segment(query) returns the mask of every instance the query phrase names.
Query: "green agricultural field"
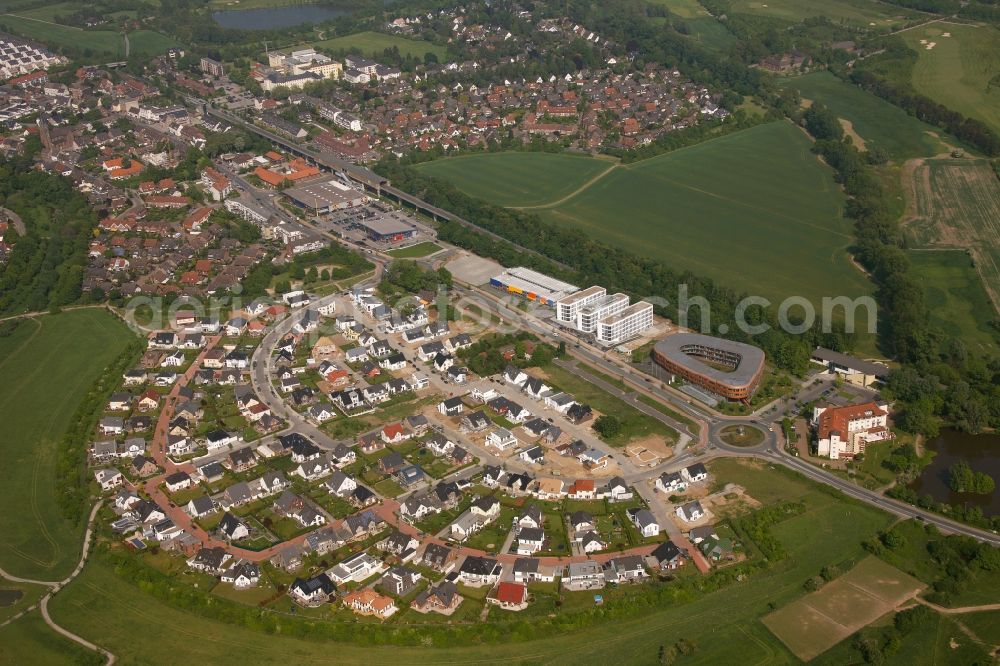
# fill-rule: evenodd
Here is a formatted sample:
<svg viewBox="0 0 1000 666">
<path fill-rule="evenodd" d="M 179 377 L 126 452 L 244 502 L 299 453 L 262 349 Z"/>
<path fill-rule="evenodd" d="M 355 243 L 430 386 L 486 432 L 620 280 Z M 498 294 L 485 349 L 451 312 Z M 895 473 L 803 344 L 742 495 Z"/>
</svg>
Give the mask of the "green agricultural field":
<svg viewBox="0 0 1000 666">
<path fill-rule="evenodd" d="M 847 248 L 853 239 L 851 225 L 842 213 L 844 199 L 830 172 L 812 155 L 808 138 L 790 123 L 771 123 L 628 165 L 618 166 L 557 206 L 535 208 L 544 218 L 639 254 L 662 260 L 673 268 L 711 278 L 729 287 L 778 302 L 791 295 L 803 296 L 817 303 L 822 296 L 859 296 L 871 292 L 871 283 L 851 263 Z"/>
<path fill-rule="evenodd" d="M 84 309 L 25 321 L 8 337 L 0 338 L 0 417 L 5 432 L 0 442 L 0 534 L 0 566 L 12 574 L 44 580 L 55 580 L 71 572 L 79 557 L 83 526 L 70 524 L 62 516 L 55 502 L 55 469 L 58 443 L 74 414 L 78 404 L 108 363 L 119 354 L 131 337 L 127 328 L 108 312 L 97 309 Z"/>
<path fill-rule="evenodd" d="M 600 168 L 601 162 L 578 157 L 535 153 L 484 154 L 432 162 L 419 166 L 426 173 L 448 179 L 464 191 L 501 205 L 526 207 L 554 223 L 564 225 L 636 253 L 662 260 L 672 267 L 713 279 L 721 284 L 779 302 L 790 295 L 801 295 L 818 304 L 821 296 L 858 296 L 872 292 L 872 285 L 851 262 L 847 249 L 853 239 L 851 224 L 842 214 L 844 199 L 829 170 L 810 152 L 810 142 L 803 132 L 787 122 L 762 125 L 639 162 Z"/>
<path fill-rule="evenodd" d="M 93 31 L 39 21 L 9 14 L 0 15 L 0 26 L 6 26 L 18 35 L 41 42 L 54 49 L 70 49 L 110 55 L 114 57 L 124 57 L 124 41 L 119 32 L 99 30 Z"/>
<path fill-rule="evenodd" d="M 303 0 L 209 0 L 208 5 L 211 10 L 240 10 L 257 9 L 279 7 L 304 4 Z"/>
<path fill-rule="evenodd" d="M 979 119 L 1000 133 L 1000 86 L 990 82 L 1000 74 L 1000 29 L 986 25 L 965 25 L 949 23 L 930 25 L 902 33 L 906 42 L 919 56 L 912 72 L 912 85 L 917 91 L 946 106 L 967 116 Z"/>
<path fill-rule="evenodd" d="M 908 254 L 913 269 L 924 288 L 931 318 L 938 328 L 960 339 L 976 354 L 995 353 L 1000 347 L 997 330 L 990 325 L 997 320 L 997 315 L 969 254 L 963 250 L 911 250 Z"/>
<path fill-rule="evenodd" d="M 53 21 L 54 17 L 61 15 L 66 16 L 73 14 L 79 8 L 68 2 L 61 2 L 39 7 L 11 10 L 19 16 L 29 18 L 45 21 Z"/>
<path fill-rule="evenodd" d="M 799 498 L 807 504 L 807 511 L 778 525 L 774 531 L 790 554 L 771 569 L 722 590 L 697 596 L 693 601 L 650 608 L 639 615 L 604 621 L 581 631 L 552 632 L 542 640 L 520 642 L 515 635 L 501 644 L 424 648 L 371 645 L 361 647 L 300 638 L 287 634 L 266 634 L 208 619 L 166 604 L 121 578 L 98 557 L 49 605 L 53 620 L 113 651 L 123 663 L 155 662 L 167 655 L 175 662 L 226 664 L 265 663 L 287 660 L 290 654 L 303 663 L 325 660 L 335 650 L 339 663 L 415 664 L 515 663 L 576 664 L 583 658 L 599 663 L 656 664 L 659 647 L 685 637 L 698 645 L 690 663 L 792 664 L 798 662 L 757 619 L 769 612 L 769 604 L 783 605 L 803 596 L 802 582 L 826 564 L 860 560 L 865 555 L 860 543 L 891 522 L 890 516 L 869 506 L 862 506 L 822 490 L 801 476 L 764 466 L 732 462 L 733 472 L 750 471 L 734 475 L 755 494 L 759 487 L 785 488 L 784 496 Z M 570 598 L 570 602 L 593 604 L 587 596 Z M 404 634 L 406 629 L 397 625 L 386 630 Z M 713 465 L 716 475 L 723 468 Z"/>
<path fill-rule="evenodd" d="M 130 55 L 135 56 L 135 55 L 151 57 L 165 54 L 167 49 L 179 45 L 176 41 L 160 33 L 149 30 L 138 30 L 129 33 L 130 47 Z"/>
<path fill-rule="evenodd" d="M 444 47 L 420 40 L 369 31 L 365 31 L 357 33 L 317 42 L 311 45 L 318 49 L 336 50 L 354 50 L 359 51 L 368 56 L 377 56 L 387 49 L 396 47 L 403 56 L 409 55 L 421 59 L 429 52 L 434 53 L 442 61 L 446 56 L 446 51 Z"/>
<path fill-rule="evenodd" d="M 467 194 L 487 200 L 498 205 L 513 207 L 530 207 L 555 204 L 585 188 L 595 179 L 617 166 L 612 161 L 568 154 L 525 152 L 473 154 L 419 164 L 418 169 L 429 175 L 451 181 Z"/>
<path fill-rule="evenodd" d="M 688 29 L 689 35 L 704 46 L 715 50 L 724 51 L 736 44 L 739 40 L 722 23 L 712 16 L 700 16 L 684 20 L 684 24 Z"/>
<path fill-rule="evenodd" d="M 995 309 L 1000 302 L 1000 183 L 987 160 L 970 160 L 942 159 L 928 161 L 911 170 L 904 185 L 910 189 L 909 197 L 914 203 L 908 215 L 906 230 L 911 247 L 943 249 L 963 248 L 970 252 L 974 266 Z"/>
<path fill-rule="evenodd" d="M 824 16 L 836 22 L 844 22 L 864 27 L 890 29 L 900 26 L 910 20 L 928 15 L 871 0 L 733 0 L 732 5 L 732 13 L 742 13 L 781 19 L 793 22 L 799 22 L 805 19 Z"/>
<path fill-rule="evenodd" d="M 948 148 L 931 133 L 940 133 L 938 129 L 921 122 L 901 109 L 827 72 L 816 72 L 799 77 L 779 80 L 781 84 L 798 90 L 802 98 L 824 105 L 843 120 L 849 121 L 859 136 L 869 145 L 879 146 L 888 151 L 893 158 L 925 157 L 947 152 Z"/>
</svg>

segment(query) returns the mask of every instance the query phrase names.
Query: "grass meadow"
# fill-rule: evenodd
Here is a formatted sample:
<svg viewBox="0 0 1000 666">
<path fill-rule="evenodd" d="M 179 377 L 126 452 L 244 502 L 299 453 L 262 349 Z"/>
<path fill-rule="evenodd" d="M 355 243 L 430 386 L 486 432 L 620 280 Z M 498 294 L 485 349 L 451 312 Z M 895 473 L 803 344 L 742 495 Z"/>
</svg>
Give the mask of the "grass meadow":
<svg viewBox="0 0 1000 666">
<path fill-rule="evenodd" d="M 973 260 L 965 250 L 911 250 L 908 254 L 913 269 L 924 289 L 930 316 L 936 327 L 961 340 L 975 353 L 997 353 L 999 332 L 990 325 L 998 318 L 992 303 L 975 268 Z"/>
<path fill-rule="evenodd" d="M 318 49 L 359 51 L 368 57 L 377 56 L 387 49 L 396 47 L 402 55 L 409 55 L 422 59 L 427 52 L 433 53 L 442 61 L 446 56 L 446 51 L 444 47 L 420 40 L 369 31 L 361 32 L 316 42 L 311 45 Z"/>
<path fill-rule="evenodd" d="M 836 22 L 842 22 L 868 28 L 889 30 L 900 26 L 907 21 L 925 15 L 887 3 L 878 2 L 871 0 L 733 0 L 732 5 L 732 12 L 775 18 L 797 23 L 805 19 L 824 16 Z"/>
<path fill-rule="evenodd" d="M 817 72 L 798 77 L 779 80 L 782 85 L 797 89 L 802 97 L 824 105 L 841 118 L 851 122 L 853 128 L 867 144 L 883 147 L 895 159 L 932 156 L 947 151 L 947 147 L 930 132 L 941 132 L 936 128 L 921 122 L 901 109 L 858 87 L 846 82 L 827 72 Z"/>
<path fill-rule="evenodd" d="M 131 337 L 127 328 L 108 312 L 98 309 L 83 309 L 26 320 L 10 336 L 0 339 L 0 418 L 4 426 L 0 448 L 0 566 L 14 575 L 53 581 L 71 572 L 78 559 L 83 526 L 67 523 L 56 504 L 54 483 L 58 443 L 74 415 L 77 406 L 108 363 L 119 354 Z"/>
<path fill-rule="evenodd" d="M 902 33 L 907 44 L 919 54 L 913 69 L 910 82 L 917 91 L 946 106 L 967 116 L 979 119 L 988 125 L 996 132 L 1000 132 L 1000 87 L 990 81 L 1000 73 L 1000 29 L 986 25 L 966 25 L 949 23 L 929 25 Z"/>
</svg>

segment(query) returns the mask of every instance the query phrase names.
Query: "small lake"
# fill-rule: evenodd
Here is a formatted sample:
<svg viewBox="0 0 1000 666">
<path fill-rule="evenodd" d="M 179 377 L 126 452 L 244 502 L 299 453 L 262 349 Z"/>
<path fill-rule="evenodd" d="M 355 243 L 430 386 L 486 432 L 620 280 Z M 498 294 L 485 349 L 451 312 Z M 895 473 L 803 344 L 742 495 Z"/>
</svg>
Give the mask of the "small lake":
<svg viewBox="0 0 1000 666">
<path fill-rule="evenodd" d="M 932 462 L 910 486 L 915 491 L 920 495 L 930 494 L 936 501 L 962 505 L 979 506 L 986 516 L 1000 515 L 1000 435 L 994 434 L 973 435 L 944 429 L 939 437 L 927 444 L 928 449 L 937 452 Z M 974 471 L 987 473 L 998 482 L 998 488 L 990 495 L 983 495 L 953 492 L 947 485 L 947 476 L 950 466 L 962 459 L 966 460 Z"/>
<path fill-rule="evenodd" d="M 223 28 L 250 30 L 262 30 L 291 27 L 306 24 L 319 23 L 350 14 L 350 10 L 342 9 L 327 6 L 303 4 L 269 8 L 224 10 L 213 12 L 212 17 Z"/>
<path fill-rule="evenodd" d="M 13 605 L 22 598 L 23 594 L 22 590 L 5 588 L 0 590 L 0 607 L 8 607 Z"/>
</svg>

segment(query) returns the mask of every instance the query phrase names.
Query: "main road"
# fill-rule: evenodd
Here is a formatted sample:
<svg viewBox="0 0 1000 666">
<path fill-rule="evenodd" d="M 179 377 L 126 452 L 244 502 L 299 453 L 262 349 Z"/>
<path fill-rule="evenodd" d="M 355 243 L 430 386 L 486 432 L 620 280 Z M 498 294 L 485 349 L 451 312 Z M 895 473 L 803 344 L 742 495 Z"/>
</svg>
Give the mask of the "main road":
<svg viewBox="0 0 1000 666">
<path fill-rule="evenodd" d="M 461 295 L 552 343 L 565 343 L 572 356 L 620 380 L 635 392 L 665 404 L 699 423 L 700 431 L 697 435 L 684 423 L 674 420 L 672 426 L 681 433 L 707 446 L 706 456 L 757 456 L 798 472 L 815 481 L 837 489 L 849 496 L 904 518 L 918 519 L 947 532 L 960 534 L 1000 546 L 1000 537 L 995 532 L 972 527 L 861 487 L 785 452 L 775 427 L 782 410 L 775 410 L 770 417 L 761 415 L 754 417 L 727 416 L 693 404 L 687 396 L 666 387 L 650 376 L 622 362 L 611 362 L 604 351 L 567 334 L 552 323 L 531 313 L 513 309 L 493 292 L 474 285 L 455 284 L 454 289 Z M 268 334 L 254 353 L 252 376 L 254 388 L 267 404 L 282 399 L 274 393 L 269 377 L 269 363 L 274 345 L 292 326 L 296 317 L 289 317 Z M 390 187 L 387 181 L 368 169 L 340 160 L 330 160 L 298 146 L 297 151 L 330 168 L 344 172 L 359 182 L 384 191 Z M 754 447 L 736 447 L 726 444 L 719 436 L 719 430 L 729 425 L 742 425 L 764 431 L 764 442 Z M 375 284 L 386 263 L 392 261 L 392 257 L 308 225 L 317 232 L 367 255 L 377 266 Z M 678 467 L 682 460 L 687 464 L 702 457 L 683 455 L 640 474 L 629 474 L 631 483 L 649 481 L 667 469 Z M 296 144 L 212 108 L 210 113 L 240 124 L 286 148 L 293 148 Z M 330 439 L 302 417 L 286 406 L 285 414 L 296 428 L 326 441 Z M 254 187 L 241 179 L 241 184 L 261 203 L 269 206 L 285 220 L 287 216 L 272 200 L 261 197 Z M 433 209 L 432 214 L 449 219 L 457 219 L 445 210 Z M 392 193 L 398 200 L 413 199 L 412 195 L 396 191 Z M 595 380 L 583 372 L 583 379 Z M 496 236 L 477 227 L 477 231 Z"/>
</svg>

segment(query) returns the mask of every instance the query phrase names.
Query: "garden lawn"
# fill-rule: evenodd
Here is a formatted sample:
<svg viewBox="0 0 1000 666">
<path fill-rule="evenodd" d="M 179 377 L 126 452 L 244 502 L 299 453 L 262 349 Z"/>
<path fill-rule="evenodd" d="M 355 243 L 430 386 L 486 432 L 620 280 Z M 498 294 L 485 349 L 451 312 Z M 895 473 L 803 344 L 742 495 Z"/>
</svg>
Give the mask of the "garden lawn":
<svg viewBox="0 0 1000 666">
<path fill-rule="evenodd" d="M 60 441 L 80 403 L 104 369 L 125 347 L 132 337 L 128 329 L 111 314 L 101 309 L 83 309 L 25 320 L 10 336 L 0 339 L 0 420 L 3 424 L 3 435 L 0 439 L 0 543 L 0 567 L 15 575 L 42 580 L 57 580 L 70 573 L 79 559 L 84 524 L 71 524 L 64 519 L 56 502 L 56 467 Z"/>
</svg>

